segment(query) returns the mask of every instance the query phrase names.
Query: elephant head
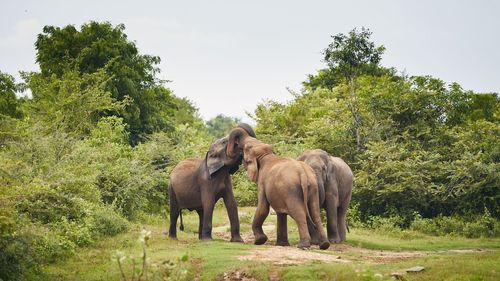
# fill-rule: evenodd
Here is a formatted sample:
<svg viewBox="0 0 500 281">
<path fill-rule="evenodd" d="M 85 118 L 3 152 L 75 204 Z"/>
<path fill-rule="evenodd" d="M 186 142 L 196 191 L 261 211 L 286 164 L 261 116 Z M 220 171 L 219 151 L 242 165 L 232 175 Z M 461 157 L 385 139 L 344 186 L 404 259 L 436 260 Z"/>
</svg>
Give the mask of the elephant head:
<svg viewBox="0 0 500 281">
<path fill-rule="evenodd" d="M 242 153 L 240 150 L 236 150 L 233 154 L 228 153 L 229 151 L 229 147 L 231 144 L 231 135 L 235 130 L 239 132 L 243 138 L 246 138 L 247 136 L 254 137 L 256 136 L 252 128 L 248 124 L 244 123 L 240 123 L 236 128 L 232 130 L 230 135 L 217 140 L 211 144 L 207 153 L 205 159 L 206 166 L 210 176 L 225 166 L 229 167 L 229 173 L 233 173 L 237 171 L 242 160 Z M 234 141 L 232 145 L 234 146 Z"/>
<path fill-rule="evenodd" d="M 324 189 L 324 184 L 329 181 L 329 178 L 332 174 L 334 167 L 331 160 L 329 155 L 325 151 L 318 149 L 313 150 L 307 150 L 296 160 L 303 161 L 307 164 L 313 169 L 316 176 L 317 181 L 319 189 Z"/>
<path fill-rule="evenodd" d="M 249 137 L 256 138 L 255 133 L 249 125 L 244 123 L 240 123 L 237 128 L 234 128 L 230 133 L 228 138 L 229 142 L 227 146 L 227 155 L 230 157 L 234 157 L 242 154 L 243 149 L 246 142 Z"/>
<path fill-rule="evenodd" d="M 271 145 L 263 143 L 259 141 L 254 138 L 248 138 L 245 140 L 244 151 L 244 164 L 247 171 L 248 176 L 251 181 L 256 182 L 258 181 L 259 169 L 259 160 L 266 155 L 273 153 Z"/>
</svg>

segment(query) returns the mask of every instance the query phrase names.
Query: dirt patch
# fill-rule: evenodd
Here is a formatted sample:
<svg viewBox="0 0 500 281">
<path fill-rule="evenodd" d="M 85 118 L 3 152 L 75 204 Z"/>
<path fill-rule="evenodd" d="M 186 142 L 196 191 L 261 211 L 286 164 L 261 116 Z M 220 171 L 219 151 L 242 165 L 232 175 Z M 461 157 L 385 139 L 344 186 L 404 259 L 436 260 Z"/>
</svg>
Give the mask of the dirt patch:
<svg viewBox="0 0 500 281">
<path fill-rule="evenodd" d="M 303 250 L 299 249 L 294 245 L 288 247 L 274 246 L 276 233 L 275 224 L 267 222 L 263 225 L 263 229 L 269 238 L 267 242 L 259 248 L 250 250 L 244 255 L 237 257 L 240 260 L 265 261 L 277 266 L 288 265 L 301 264 L 314 261 L 343 263 L 356 262 L 388 263 L 392 262 L 401 261 L 413 258 L 439 254 L 456 253 L 469 253 L 486 251 L 482 249 L 458 250 L 432 251 L 394 251 L 374 250 L 357 247 L 345 244 L 331 244 L 329 249 L 325 251 L 319 251 L 317 246 L 312 246 L 311 250 Z M 228 225 L 213 228 L 213 232 L 216 236 L 229 241 L 231 237 Z M 251 230 L 240 233 L 245 243 L 253 243 L 254 237 Z"/>
<path fill-rule="evenodd" d="M 349 259 L 353 261 L 371 261 L 377 263 L 381 263 L 397 261 L 418 257 L 426 256 L 432 254 L 431 252 L 419 251 L 394 251 L 372 250 L 363 248 L 355 247 L 345 244 L 332 244 L 328 250 L 337 254 L 343 257 L 347 255 L 346 259 Z"/>
<path fill-rule="evenodd" d="M 222 276 L 216 280 L 221 281 L 257 281 L 257 279 L 247 273 L 237 270 L 230 270 L 232 271 L 224 272 Z"/>
<path fill-rule="evenodd" d="M 351 261 L 343 259 L 339 256 L 327 254 L 324 254 L 308 250 L 303 250 L 293 247 L 267 246 L 262 246 L 262 248 L 250 250 L 246 255 L 238 257 L 239 260 L 264 261 L 270 262 L 276 265 L 287 265 L 300 264 L 312 261 L 329 262 L 347 263 Z"/>
</svg>

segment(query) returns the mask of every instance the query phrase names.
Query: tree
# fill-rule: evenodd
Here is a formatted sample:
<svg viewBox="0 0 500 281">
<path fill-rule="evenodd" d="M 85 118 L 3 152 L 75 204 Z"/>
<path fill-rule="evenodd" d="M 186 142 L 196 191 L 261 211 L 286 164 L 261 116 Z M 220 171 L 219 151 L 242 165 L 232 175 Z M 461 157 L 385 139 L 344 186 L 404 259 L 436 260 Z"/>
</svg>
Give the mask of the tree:
<svg viewBox="0 0 500 281">
<path fill-rule="evenodd" d="M 22 118 L 22 113 L 18 107 L 19 103 L 15 93 L 18 91 L 19 87 L 15 82 L 14 78 L 10 75 L 0 71 L 0 115 L 5 115 L 14 118 Z"/>
<path fill-rule="evenodd" d="M 209 134 L 217 138 L 223 137 L 226 134 L 240 122 L 241 121 L 237 118 L 223 115 L 224 114 L 220 114 L 215 117 L 207 121 L 206 125 L 208 129 Z"/>
<path fill-rule="evenodd" d="M 95 73 L 102 68 L 111 78 L 107 84 L 107 90 L 111 92 L 112 97 L 119 101 L 130 100 L 129 104 L 119 115 L 127 123 L 130 134 L 130 142 L 134 144 L 141 140 L 144 135 L 160 130 L 168 130 L 173 129 L 163 111 L 168 111 L 172 103 L 171 91 L 164 87 L 158 87 L 162 84 L 155 77 L 159 70 L 157 66 L 160 61 L 160 57 L 140 54 L 134 42 L 129 41 L 124 31 L 126 27 L 122 24 L 114 26 L 109 23 L 90 22 L 83 24 L 79 31 L 72 25 L 68 25 L 62 28 L 51 26 L 44 26 L 42 34 L 38 35 L 35 45 L 37 53 L 36 59 L 40 66 L 42 77 L 49 77 L 53 76 L 62 77 L 66 71 L 76 71 L 81 74 Z"/>
<path fill-rule="evenodd" d="M 355 124 L 355 129 L 357 149 L 360 152 L 363 148 L 363 142 L 360 129 L 363 121 L 359 109 L 356 93 L 356 80 L 358 76 L 372 72 L 378 68 L 381 57 L 385 50 L 385 46 L 375 46 L 375 44 L 369 40 L 372 33 L 369 29 L 362 28 L 360 32 L 355 29 L 351 30 L 347 36 L 341 33 L 332 36 L 333 41 L 323 52 L 325 61 L 329 68 L 340 74 L 342 78 L 346 81 L 349 87 L 349 105 Z"/>
<path fill-rule="evenodd" d="M 60 132 L 79 139 L 87 137 L 98 122 L 102 116 L 102 112 L 117 113 L 123 111 L 129 100 L 124 100 L 120 102 L 116 101 L 106 89 L 106 84 L 109 79 L 102 69 L 94 73 L 81 75 L 74 71 L 69 71 L 64 73 L 62 77 L 51 76 L 46 78 L 39 74 L 35 73 L 30 74 L 26 78 L 28 87 L 32 90 L 33 99 L 28 102 L 27 106 L 31 122 L 41 131 L 48 133 Z"/>
</svg>

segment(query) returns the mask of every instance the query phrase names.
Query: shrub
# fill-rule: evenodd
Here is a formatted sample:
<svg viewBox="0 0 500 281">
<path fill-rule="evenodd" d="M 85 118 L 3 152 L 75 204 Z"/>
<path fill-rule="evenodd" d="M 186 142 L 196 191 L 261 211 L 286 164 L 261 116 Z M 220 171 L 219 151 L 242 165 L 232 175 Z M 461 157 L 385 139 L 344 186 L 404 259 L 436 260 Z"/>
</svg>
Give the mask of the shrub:
<svg viewBox="0 0 500 281">
<path fill-rule="evenodd" d="M 128 229 L 129 224 L 127 220 L 122 216 L 115 211 L 109 206 L 94 206 L 92 212 L 87 221 L 91 226 L 92 231 L 94 234 L 106 236 L 113 236 L 123 232 Z"/>
<path fill-rule="evenodd" d="M 19 201 L 16 203 L 16 207 L 19 212 L 25 214 L 33 221 L 44 223 L 48 223 L 61 220 L 63 218 L 70 220 L 79 220 L 85 215 L 81 200 L 78 198 L 58 191 L 52 188 L 45 186 L 29 186 L 22 192 L 26 194 L 18 196 Z"/>
<path fill-rule="evenodd" d="M 469 216 L 468 218 L 455 216 L 445 217 L 447 216 L 440 216 L 433 218 L 423 218 L 418 215 L 412 223 L 410 228 L 413 230 L 432 235 L 439 236 L 443 235 L 464 236 L 468 238 L 489 237 L 500 237 L 500 221 L 492 217 L 488 210 L 486 208 L 484 214 L 480 216 Z"/>
<path fill-rule="evenodd" d="M 233 185 L 234 193 L 238 206 L 256 206 L 258 200 L 257 195 L 257 188 L 256 184 L 247 179 L 246 172 L 244 169 L 240 169 L 238 172 L 232 175 L 232 181 Z"/>
</svg>

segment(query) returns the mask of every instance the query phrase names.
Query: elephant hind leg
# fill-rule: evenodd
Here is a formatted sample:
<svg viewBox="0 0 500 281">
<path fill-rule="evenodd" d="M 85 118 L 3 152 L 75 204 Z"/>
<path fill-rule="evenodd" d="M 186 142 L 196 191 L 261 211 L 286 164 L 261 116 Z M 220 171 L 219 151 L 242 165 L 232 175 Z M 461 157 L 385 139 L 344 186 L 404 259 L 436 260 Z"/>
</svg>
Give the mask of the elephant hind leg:
<svg viewBox="0 0 500 281">
<path fill-rule="evenodd" d="M 279 246 L 290 246 L 288 239 L 287 230 L 287 214 L 277 214 L 277 238 L 276 245 Z"/>
<path fill-rule="evenodd" d="M 321 222 L 319 203 L 317 199 L 316 200 L 312 199 L 313 200 L 309 200 L 308 204 L 310 211 L 311 217 L 313 221 L 316 226 L 312 229 L 314 234 L 312 236 L 319 246 L 319 248 L 324 250 L 329 248 L 330 244 L 327 238 Z M 309 230 L 310 232 L 311 230 L 311 226 Z"/>
<path fill-rule="evenodd" d="M 175 194 L 175 193 L 170 185 L 169 189 L 169 193 L 170 213 L 170 222 L 169 233 L 169 237 L 173 239 L 177 239 L 177 230 L 176 228 L 177 224 L 177 220 L 179 216 L 180 212 Z"/>
<path fill-rule="evenodd" d="M 299 248 L 309 248 L 311 244 L 311 238 L 308 227 L 305 205 L 302 200 L 298 200 L 292 204 L 286 204 L 292 207 L 288 207 L 289 215 L 294 219 L 297 224 L 299 232 L 300 241 L 298 247 Z"/>
<path fill-rule="evenodd" d="M 347 223 L 346 224 L 347 218 L 347 207 L 339 207 L 338 210 L 338 220 L 337 218 L 338 224 L 338 230 L 339 238 L 340 242 L 346 241 L 346 237 Z"/>
</svg>

